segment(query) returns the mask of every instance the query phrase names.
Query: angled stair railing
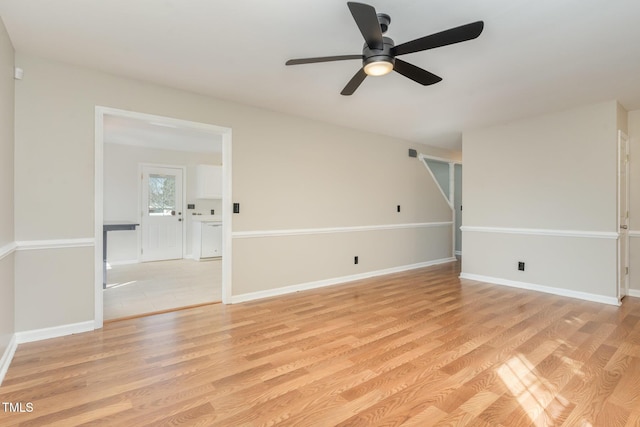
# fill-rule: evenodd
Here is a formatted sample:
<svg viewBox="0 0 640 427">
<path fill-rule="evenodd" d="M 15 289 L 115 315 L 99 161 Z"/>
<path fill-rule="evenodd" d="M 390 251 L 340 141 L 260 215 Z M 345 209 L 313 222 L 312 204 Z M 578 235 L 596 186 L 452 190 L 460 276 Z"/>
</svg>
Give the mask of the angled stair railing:
<svg viewBox="0 0 640 427">
<path fill-rule="evenodd" d="M 442 195 L 452 211 L 454 210 L 454 173 L 453 162 L 443 160 L 439 160 L 425 156 L 419 153 L 418 157 L 427 170 L 434 181 L 437 185 Z"/>
</svg>

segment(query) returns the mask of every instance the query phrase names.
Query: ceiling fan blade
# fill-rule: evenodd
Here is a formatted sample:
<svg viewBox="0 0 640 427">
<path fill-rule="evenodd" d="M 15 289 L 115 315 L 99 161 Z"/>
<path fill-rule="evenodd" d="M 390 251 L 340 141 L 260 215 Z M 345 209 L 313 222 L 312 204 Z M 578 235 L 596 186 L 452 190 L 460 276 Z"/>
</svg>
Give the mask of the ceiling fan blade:
<svg viewBox="0 0 640 427">
<path fill-rule="evenodd" d="M 479 21 L 450 29 L 398 45 L 391 50 L 394 55 L 402 55 L 440 47 L 465 41 L 477 38 L 482 32 L 484 25 L 483 21 Z"/>
<path fill-rule="evenodd" d="M 412 80 L 420 84 L 425 85 L 431 85 L 440 82 L 442 78 L 421 68 L 396 58 L 393 70 Z"/>
<path fill-rule="evenodd" d="M 314 63 L 324 62 L 339 61 L 344 60 L 363 59 L 363 55 L 359 54 L 357 55 L 344 55 L 321 57 L 305 58 L 288 60 L 284 65 L 294 65 Z"/>
<path fill-rule="evenodd" d="M 352 95 L 368 75 L 364 72 L 364 68 L 361 68 L 352 78 L 347 84 L 341 92 L 341 95 L 347 96 Z"/>
<path fill-rule="evenodd" d="M 378 20 L 376 11 L 374 7 L 366 4 L 352 2 L 348 2 L 347 4 L 356 23 L 367 44 L 370 49 L 383 49 L 383 38 L 381 28 Z"/>
</svg>

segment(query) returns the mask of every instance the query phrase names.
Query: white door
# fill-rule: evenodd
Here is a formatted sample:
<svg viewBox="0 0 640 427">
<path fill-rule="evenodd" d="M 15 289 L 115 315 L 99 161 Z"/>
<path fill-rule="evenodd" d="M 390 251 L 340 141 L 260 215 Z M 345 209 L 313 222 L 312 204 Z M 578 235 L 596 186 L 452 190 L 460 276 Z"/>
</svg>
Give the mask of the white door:
<svg viewBox="0 0 640 427">
<path fill-rule="evenodd" d="M 623 133 L 619 131 L 618 140 L 618 156 L 619 160 L 618 171 L 618 216 L 619 228 L 618 251 L 618 276 L 619 298 L 621 299 L 628 294 L 629 282 L 629 273 L 628 269 L 629 263 L 629 238 L 628 234 L 629 214 L 628 210 L 629 188 L 628 137 Z"/>
<path fill-rule="evenodd" d="M 148 166 L 144 165 L 142 169 L 142 211 L 141 224 L 142 244 L 141 261 L 153 261 L 183 258 L 183 170 L 179 168 Z"/>
</svg>

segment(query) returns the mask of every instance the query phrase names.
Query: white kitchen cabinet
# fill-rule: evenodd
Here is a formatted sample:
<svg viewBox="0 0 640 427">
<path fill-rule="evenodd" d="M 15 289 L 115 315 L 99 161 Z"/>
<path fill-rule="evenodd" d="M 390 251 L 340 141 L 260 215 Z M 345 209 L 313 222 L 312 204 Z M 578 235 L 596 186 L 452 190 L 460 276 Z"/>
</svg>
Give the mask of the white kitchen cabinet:
<svg viewBox="0 0 640 427">
<path fill-rule="evenodd" d="M 222 199 L 222 166 L 208 165 L 196 165 L 196 199 Z"/>
</svg>

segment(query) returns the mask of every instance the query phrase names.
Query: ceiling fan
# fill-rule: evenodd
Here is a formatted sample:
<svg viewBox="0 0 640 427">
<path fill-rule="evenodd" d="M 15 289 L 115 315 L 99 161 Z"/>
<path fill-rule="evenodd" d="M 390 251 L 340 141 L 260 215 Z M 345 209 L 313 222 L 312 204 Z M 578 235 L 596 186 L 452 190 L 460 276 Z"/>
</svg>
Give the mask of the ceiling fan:
<svg viewBox="0 0 640 427">
<path fill-rule="evenodd" d="M 341 92 L 342 95 L 352 95 L 367 76 L 381 76 L 389 73 L 393 70 L 412 80 L 423 85 L 430 85 L 440 82 L 442 78 L 423 69 L 397 58 L 397 56 L 431 49 L 461 42 L 477 38 L 482 32 L 484 25 L 483 21 L 479 21 L 453 28 L 417 39 L 395 46 L 393 40 L 382 36 L 387 30 L 391 20 L 388 14 L 377 13 L 374 7 L 369 5 L 355 2 L 347 2 L 348 7 L 365 41 L 362 54 L 346 55 L 293 59 L 287 61 L 285 65 L 294 65 L 356 59 L 361 59 L 363 65 L 347 84 Z"/>
</svg>

